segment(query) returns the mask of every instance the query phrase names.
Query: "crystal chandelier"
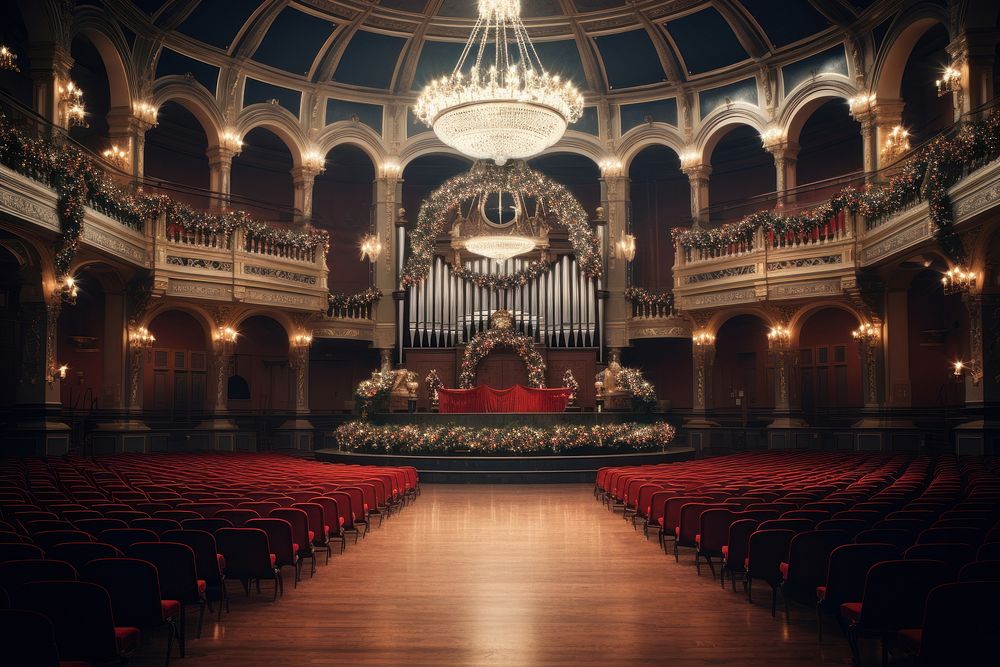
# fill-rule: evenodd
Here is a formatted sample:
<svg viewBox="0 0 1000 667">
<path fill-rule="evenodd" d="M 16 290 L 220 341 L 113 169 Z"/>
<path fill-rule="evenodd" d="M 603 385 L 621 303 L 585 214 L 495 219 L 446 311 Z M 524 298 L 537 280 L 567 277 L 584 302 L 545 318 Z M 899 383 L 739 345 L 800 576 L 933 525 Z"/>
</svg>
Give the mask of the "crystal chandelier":
<svg viewBox="0 0 1000 667">
<path fill-rule="evenodd" d="M 528 252 L 535 248 L 535 240 L 524 236 L 490 235 L 482 235 L 469 238 L 464 241 L 465 249 L 472 253 L 500 262 Z"/>
<path fill-rule="evenodd" d="M 479 15 L 465 48 L 452 74 L 431 82 L 421 93 L 414 108 L 415 117 L 430 126 L 442 142 L 473 158 L 494 160 L 499 166 L 511 159 L 524 159 L 537 154 L 559 141 L 569 124 L 578 120 L 582 115 L 583 97 L 572 84 L 546 72 L 520 18 L 520 0 L 478 0 Z M 462 72 L 474 51 L 474 61 L 468 74 Z M 488 54 L 492 41 L 493 53 Z"/>
</svg>

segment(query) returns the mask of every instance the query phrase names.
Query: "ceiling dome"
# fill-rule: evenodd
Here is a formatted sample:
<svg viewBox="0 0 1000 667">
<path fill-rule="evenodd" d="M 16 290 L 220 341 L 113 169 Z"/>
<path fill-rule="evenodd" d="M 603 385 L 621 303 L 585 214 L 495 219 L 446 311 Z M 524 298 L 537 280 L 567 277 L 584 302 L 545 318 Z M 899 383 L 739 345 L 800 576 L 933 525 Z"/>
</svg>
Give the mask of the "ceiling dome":
<svg viewBox="0 0 1000 667">
<path fill-rule="evenodd" d="M 818 35 L 836 39 L 839 26 L 849 25 L 874 2 L 857 0 L 848 3 L 801 0 L 732 0 L 724 3 L 690 0 L 521 0 L 522 16 L 546 69 L 572 80 L 578 88 L 591 94 L 614 94 L 719 78 L 743 69 L 754 70 L 762 59 L 794 53 L 803 46 L 813 49 Z M 154 25 L 175 32 L 166 39 L 242 59 L 266 69 L 274 77 L 289 77 L 289 84 L 308 82 L 376 93 L 413 94 L 431 79 L 451 72 L 477 15 L 476 2 L 469 0 L 382 0 L 375 3 L 345 0 L 298 0 L 286 4 L 260 0 L 199 0 L 184 3 L 132 0 Z"/>
</svg>

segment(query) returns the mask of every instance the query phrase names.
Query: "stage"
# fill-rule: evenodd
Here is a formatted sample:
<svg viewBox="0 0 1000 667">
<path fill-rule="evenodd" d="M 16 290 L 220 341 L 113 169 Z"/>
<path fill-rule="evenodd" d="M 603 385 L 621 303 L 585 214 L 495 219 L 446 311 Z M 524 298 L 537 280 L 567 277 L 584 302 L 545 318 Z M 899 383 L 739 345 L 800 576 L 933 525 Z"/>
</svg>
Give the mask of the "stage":
<svg viewBox="0 0 1000 667">
<path fill-rule="evenodd" d="M 587 426 L 630 422 L 649 423 L 665 417 L 651 413 L 615 412 L 549 412 L 527 413 L 447 413 L 418 412 L 414 413 L 375 413 L 370 417 L 373 424 L 436 426 L 453 424 L 482 427 L 504 427 L 514 425 L 539 426 L 576 425 Z"/>
<path fill-rule="evenodd" d="M 316 460 L 353 465 L 412 466 L 418 470 L 421 483 L 593 483 L 598 469 L 602 467 L 644 465 L 690 460 L 694 458 L 695 451 L 688 447 L 669 447 L 666 451 L 625 453 L 597 455 L 529 456 L 472 456 L 452 455 L 436 456 L 362 453 L 346 452 L 331 448 L 315 450 Z"/>
</svg>

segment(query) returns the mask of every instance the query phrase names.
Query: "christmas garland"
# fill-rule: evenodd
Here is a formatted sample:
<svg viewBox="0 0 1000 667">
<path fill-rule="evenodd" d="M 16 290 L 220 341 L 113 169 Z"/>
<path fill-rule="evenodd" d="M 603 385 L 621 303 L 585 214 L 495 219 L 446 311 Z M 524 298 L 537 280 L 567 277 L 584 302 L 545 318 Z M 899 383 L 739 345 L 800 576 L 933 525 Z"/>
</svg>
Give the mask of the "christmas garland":
<svg viewBox="0 0 1000 667">
<path fill-rule="evenodd" d="M 443 233 L 449 217 L 463 201 L 492 192 L 500 191 L 515 192 L 541 200 L 546 208 L 568 232 L 569 238 L 581 270 L 587 277 L 599 277 L 602 271 L 602 262 L 598 240 L 590 226 L 587 214 L 579 203 L 565 187 L 520 163 L 512 163 L 503 167 L 480 161 L 470 171 L 448 180 L 432 193 L 422 204 L 416 227 L 410 234 L 411 253 L 403 269 L 400 281 L 404 289 L 421 282 L 429 271 L 438 237 Z M 508 289 L 523 285 L 548 270 L 550 265 L 546 262 L 535 261 L 523 270 L 511 275 L 485 275 L 460 267 L 453 267 L 455 274 L 481 287 L 492 289 Z"/>
<path fill-rule="evenodd" d="M 245 229 L 248 237 L 275 244 L 289 245 L 301 249 L 328 248 L 329 235 L 323 230 L 298 231 L 273 227 L 265 223 L 252 219 L 250 215 L 241 211 L 210 213 L 195 210 L 164 195 L 132 194 L 118 186 L 99 163 L 71 144 L 60 144 L 27 137 L 0 111 L 0 163 L 21 174 L 52 187 L 56 192 L 61 235 L 56 250 L 55 264 L 58 278 L 68 275 L 79 244 L 87 204 L 136 231 L 142 231 L 147 218 L 166 213 L 168 225 L 177 225 L 189 232 L 228 233 L 237 228 Z"/>
<path fill-rule="evenodd" d="M 641 287 L 630 286 L 625 289 L 624 294 L 625 299 L 634 306 L 642 306 L 654 308 L 664 308 L 672 310 L 674 305 L 674 298 L 672 292 L 668 291 L 659 293 L 653 293 Z"/>
<path fill-rule="evenodd" d="M 920 149 L 903 163 L 900 172 L 890 178 L 886 184 L 869 186 L 861 190 L 849 186 L 815 209 L 788 216 L 769 211 L 754 213 L 737 222 L 709 230 L 674 228 L 672 237 L 686 248 L 717 250 L 749 242 L 758 228 L 779 235 L 800 236 L 816 234 L 843 211 L 859 214 L 871 223 L 892 215 L 920 200 L 927 200 L 930 217 L 937 229 L 936 237 L 943 250 L 955 261 L 963 261 L 964 250 L 953 226 L 953 214 L 948 189 L 962 177 L 963 172 L 970 171 L 1000 157 L 1000 111 L 995 111 L 984 120 L 965 123 L 954 137 L 938 137 Z"/>
<path fill-rule="evenodd" d="M 644 377 L 641 369 L 622 367 L 617 378 L 618 385 L 625 391 L 629 392 L 636 401 L 648 405 L 655 403 L 657 397 L 655 387 L 648 381 Z"/>
<path fill-rule="evenodd" d="M 480 455 L 550 455 L 582 450 L 602 449 L 633 451 L 664 449 L 675 438 L 676 430 L 669 423 L 661 421 L 648 424 L 628 423 L 585 426 L 556 426 L 543 428 L 517 425 L 503 428 L 481 428 L 452 425 L 437 426 L 397 425 L 375 425 L 362 421 L 351 421 L 338 427 L 334 434 L 340 449 L 359 452 L 409 454 L 436 454 L 460 452 L 469 452 Z"/>
<path fill-rule="evenodd" d="M 353 295 L 349 295 L 342 293 L 332 293 L 328 295 L 329 311 L 331 313 L 336 310 L 346 310 L 358 309 L 368 307 L 376 303 L 381 299 L 383 295 L 382 291 L 374 287 L 370 287 L 362 292 Z"/>
<path fill-rule="evenodd" d="M 361 381 L 354 390 L 355 409 L 364 419 L 387 400 L 394 384 L 394 373 L 390 371 L 384 372 L 380 370 L 375 370 L 369 379 Z"/>
<path fill-rule="evenodd" d="M 459 377 L 459 387 L 467 389 L 474 386 L 476 371 L 481 361 L 499 346 L 512 348 L 521 358 L 527 366 L 529 384 L 534 387 L 545 388 L 546 365 L 540 353 L 535 349 L 534 342 L 531 337 L 518 334 L 511 328 L 494 328 L 481 331 L 474 335 L 466 347 Z"/>
</svg>

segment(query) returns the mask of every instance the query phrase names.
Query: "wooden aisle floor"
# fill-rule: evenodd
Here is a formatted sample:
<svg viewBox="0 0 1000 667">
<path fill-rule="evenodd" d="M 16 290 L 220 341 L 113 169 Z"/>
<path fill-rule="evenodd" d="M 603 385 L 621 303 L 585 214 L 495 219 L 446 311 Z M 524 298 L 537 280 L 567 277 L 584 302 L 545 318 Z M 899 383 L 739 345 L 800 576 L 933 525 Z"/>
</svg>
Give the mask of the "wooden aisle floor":
<svg viewBox="0 0 1000 667">
<path fill-rule="evenodd" d="M 758 665 L 850 664 L 849 651 L 841 633 L 830 622 L 823 645 L 817 644 L 814 611 L 809 607 L 792 605 L 793 623 L 770 616 L 768 586 L 759 585 L 759 597 L 750 605 L 741 592 L 723 591 L 704 566 L 702 577 L 696 576 L 692 550 L 684 550 L 678 564 L 594 499 L 589 485 L 478 486 L 425 484 L 421 497 L 358 543 L 320 567 L 311 580 L 306 571 L 297 589 L 287 580 L 284 597 L 272 605 L 267 582 L 262 595 L 247 599 L 234 583 L 231 610 L 218 625 L 206 617 L 203 639 L 189 639 L 187 658 L 173 663 L 178 667 L 209 665 L 574 665 Z M 162 638 L 154 637 L 143 646 L 137 665 L 162 666 Z M 189 619 L 189 634 L 193 637 L 194 615 Z"/>
</svg>

